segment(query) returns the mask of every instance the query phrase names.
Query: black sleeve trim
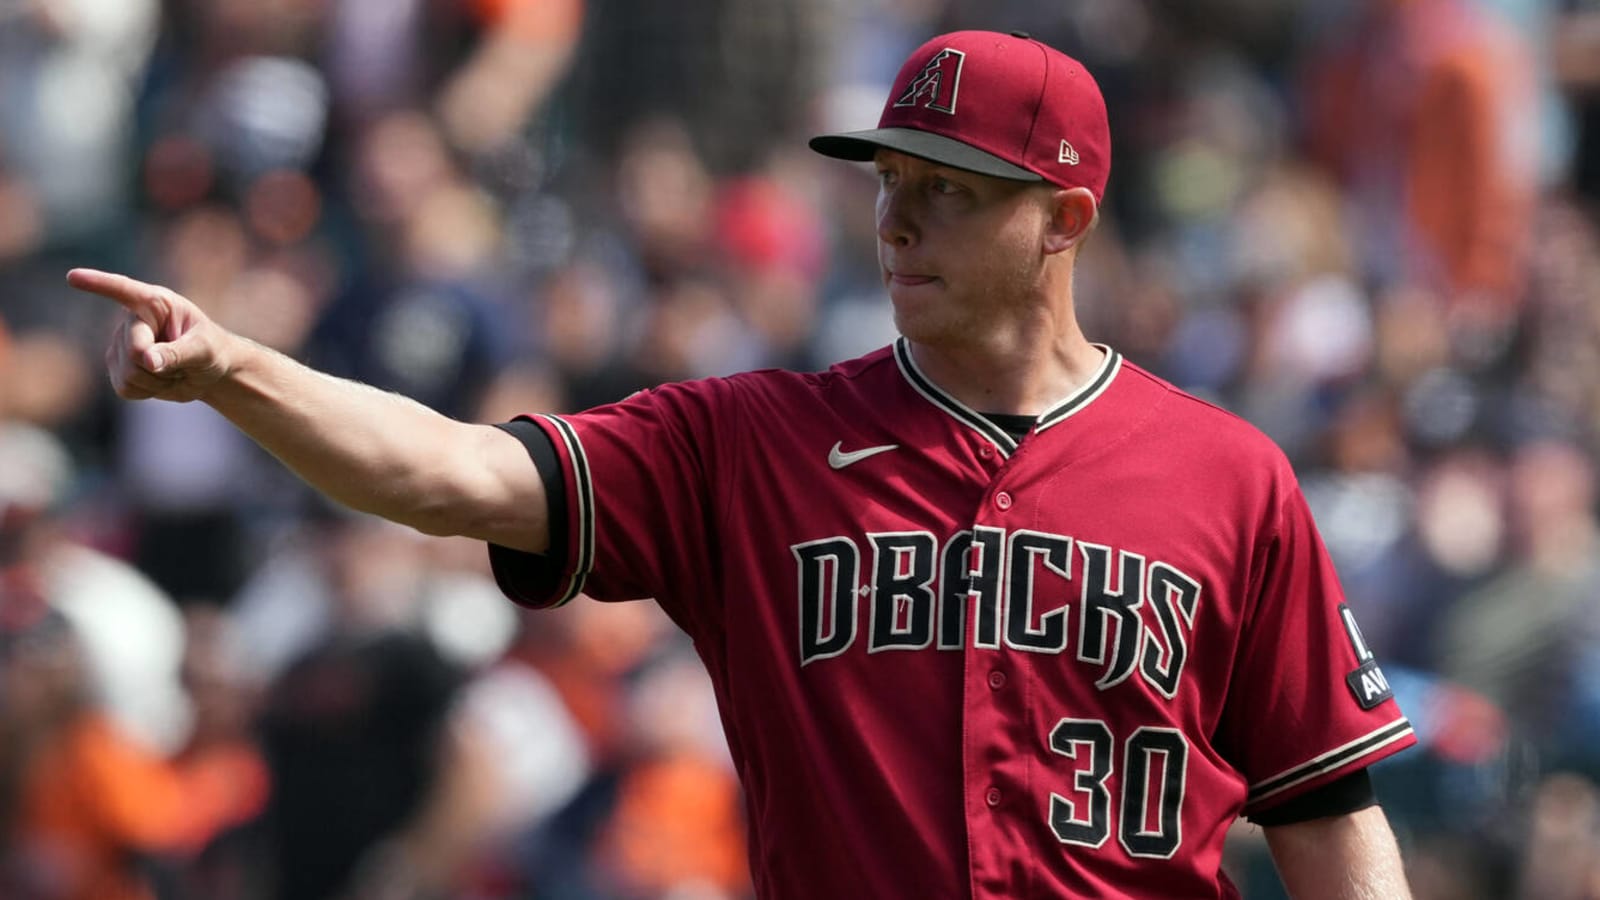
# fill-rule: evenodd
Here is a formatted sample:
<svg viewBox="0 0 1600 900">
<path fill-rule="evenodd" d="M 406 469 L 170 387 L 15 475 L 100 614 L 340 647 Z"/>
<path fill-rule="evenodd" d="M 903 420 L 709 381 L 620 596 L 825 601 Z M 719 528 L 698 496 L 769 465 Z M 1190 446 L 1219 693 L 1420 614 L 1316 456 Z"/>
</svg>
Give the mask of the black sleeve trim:
<svg viewBox="0 0 1600 900">
<path fill-rule="evenodd" d="M 495 426 L 517 438 L 524 445 L 542 480 L 547 498 L 550 543 L 546 554 L 533 554 L 494 544 L 488 545 L 491 564 L 500 586 L 513 599 L 525 604 L 540 599 L 553 597 L 559 588 L 568 550 L 567 488 L 559 457 L 552 440 L 544 430 L 532 421 L 520 419 Z"/>
<path fill-rule="evenodd" d="M 1362 768 L 1268 809 L 1249 815 L 1248 819 L 1255 824 L 1263 826 L 1285 825 L 1355 812 L 1373 805 L 1377 802 L 1367 768 Z"/>
</svg>

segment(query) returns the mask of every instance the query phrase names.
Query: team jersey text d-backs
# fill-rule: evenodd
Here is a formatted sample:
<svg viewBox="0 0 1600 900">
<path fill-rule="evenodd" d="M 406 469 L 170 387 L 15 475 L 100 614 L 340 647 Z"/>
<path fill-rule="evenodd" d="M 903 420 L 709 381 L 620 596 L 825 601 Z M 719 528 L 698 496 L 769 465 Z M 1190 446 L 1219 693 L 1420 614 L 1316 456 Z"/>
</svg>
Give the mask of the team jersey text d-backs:
<svg viewBox="0 0 1600 900">
<path fill-rule="evenodd" d="M 816 375 L 769 371 L 659 388 L 577 416 L 534 418 L 556 445 L 566 479 L 569 551 L 553 588 L 494 554 L 504 588 L 519 602 L 548 607 L 584 593 L 603 600 L 653 597 L 691 637 L 711 674 L 734 759 L 747 793 L 753 874 L 760 897 L 993 898 L 1237 897 L 1219 867 L 1228 824 L 1406 747 L 1415 741 L 1343 605 L 1334 573 L 1286 459 L 1264 436 L 1239 419 L 1181 393 L 1109 351 L 1094 379 L 1050 410 L 1020 444 L 924 378 L 904 342 Z"/>
</svg>

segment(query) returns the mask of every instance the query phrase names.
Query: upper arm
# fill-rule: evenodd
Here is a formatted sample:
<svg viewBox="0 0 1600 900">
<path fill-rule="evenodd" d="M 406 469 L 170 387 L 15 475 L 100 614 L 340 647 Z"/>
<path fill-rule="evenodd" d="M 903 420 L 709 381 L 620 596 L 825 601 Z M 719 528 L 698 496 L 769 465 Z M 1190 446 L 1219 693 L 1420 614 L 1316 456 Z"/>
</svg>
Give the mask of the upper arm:
<svg viewBox="0 0 1600 900">
<path fill-rule="evenodd" d="M 460 490 L 460 507 L 451 517 L 450 532 L 525 552 L 542 553 L 548 549 L 550 534 L 547 492 L 537 467 L 530 458 L 527 449 L 516 437 L 493 425 L 468 425 L 464 440 L 471 447 L 467 486 Z"/>
<path fill-rule="evenodd" d="M 1264 828 L 1264 832 L 1276 866 L 1290 896 L 1298 900 L 1406 900 L 1410 897 L 1397 844 L 1380 806 L 1371 806 L 1353 813 Z"/>
<path fill-rule="evenodd" d="M 1242 624 L 1233 675 L 1217 732 L 1216 745 L 1248 781 L 1245 812 L 1252 815 L 1328 783 L 1415 743 L 1415 738 L 1346 604 L 1332 563 L 1316 531 L 1309 507 L 1289 475 L 1282 475 L 1272 525 L 1263 531 L 1256 555 L 1252 605 Z"/>
<path fill-rule="evenodd" d="M 731 438 L 725 423 L 738 420 L 732 389 L 724 378 L 658 387 L 619 402 L 570 416 L 531 416 L 555 453 L 544 477 L 560 479 L 538 494 L 539 522 L 530 521 L 520 510 L 502 530 L 475 532 L 499 545 L 546 554 L 542 560 L 491 552 L 502 589 L 518 602 L 537 607 L 562 605 L 582 593 L 605 601 L 655 597 L 671 614 L 673 597 L 686 591 L 700 598 L 715 576 L 715 532 L 729 470 L 726 463 Z M 529 480 L 540 467 L 529 460 L 529 448 L 506 436 Z M 565 496 L 555 512 L 563 519 L 549 526 L 547 507 L 554 496 Z M 565 536 L 565 552 L 550 557 L 551 533 Z M 513 541 L 537 525 L 538 542 Z"/>
</svg>

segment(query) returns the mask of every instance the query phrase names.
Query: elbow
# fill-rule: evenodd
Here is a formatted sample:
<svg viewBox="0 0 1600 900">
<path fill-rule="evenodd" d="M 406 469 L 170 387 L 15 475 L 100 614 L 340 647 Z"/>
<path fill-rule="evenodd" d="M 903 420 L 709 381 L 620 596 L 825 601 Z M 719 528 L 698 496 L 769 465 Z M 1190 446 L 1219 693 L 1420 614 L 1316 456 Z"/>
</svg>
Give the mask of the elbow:
<svg viewBox="0 0 1600 900">
<path fill-rule="evenodd" d="M 487 541 L 516 549 L 540 552 L 540 545 L 548 541 L 543 488 L 521 445 L 494 428 L 476 427 L 456 433 L 458 439 L 436 442 L 438 452 L 408 464 L 389 484 L 381 499 L 389 508 L 372 511 L 426 535 L 442 537 L 460 536 Z"/>
<path fill-rule="evenodd" d="M 437 537 L 472 536 L 475 530 L 474 523 L 477 518 L 473 512 L 473 504 L 447 491 L 434 490 L 419 492 L 417 501 L 402 512 L 389 517 L 426 535 Z"/>
<path fill-rule="evenodd" d="M 464 537 L 501 545 L 512 549 L 538 553 L 546 551 L 548 542 L 548 529 L 542 518 L 528 515 L 522 505 L 506 501 L 491 492 L 475 491 L 458 485 L 455 489 L 430 492 L 424 495 L 433 499 L 415 506 L 397 520 L 423 534 L 438 537 Z"/>
<path fill-rule="evenodd" d="M 447 537 L 460 536 L 468 533 L 459 519 L 440 514 L 417 514 L 409 517 L 403 523 L 423 534 L 434 537 Z"/>
<path fill-rule="evenodd" d="M 413 529 L 425 535 L 442 537 L 464 534 L 470 520 L 470 504 L 459 496 L 459 489 L 434 481 L 399 478 L 390 478 L 385 490 L 374 492 L 347 491 L 329 492 L 329 496 L 356 511 L 376 516 Z"/>
</svg>

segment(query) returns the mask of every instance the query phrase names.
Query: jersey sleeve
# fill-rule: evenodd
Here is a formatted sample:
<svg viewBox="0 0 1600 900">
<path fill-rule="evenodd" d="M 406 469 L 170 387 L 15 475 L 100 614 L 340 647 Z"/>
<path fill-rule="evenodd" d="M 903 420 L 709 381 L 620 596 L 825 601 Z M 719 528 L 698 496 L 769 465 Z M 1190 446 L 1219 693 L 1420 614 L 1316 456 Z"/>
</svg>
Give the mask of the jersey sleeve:
<svg viewBox="0 0 1600 900">
<path fill-rule="evenodd" d="M 1309 508 L 1291 475 L 1283 475 L 1278 513 L 1259 545 L 1254 600 L 1244 629 L 1218 736 L 1219 747 L 1247 780 L 1246 815 L 1266 810 L 1414 744 L 1416 739 L 1346 605 L 1331 561 L 1315 527 Z"/>
<path fill-rule="evenodd" d="M 502 592 L 517 602 L 535 608 L 545 605 L 563 578 L 567 557 L 568 502 L 564 467 L 551 436 L 531 418 L 524 417 L 496 425 L 523 444 L 544 485 L 547 504 L 549 543 L 546 553 L 529 553 L 490 543 L 488 549 L 492 572 Z"/>
<path fill-rule="evenodd" d="M 733 387 L 724 379 L 667 385 L 577 415 L 524 417 L 541 429 L 553 448 L 565 504 L 551 513 L 564 516 L 565 547 L 553 547 L 561 557 L 538 557 L 491 546 L 490 557 L 499 586 L 513 601 L 541 609 L 562 606 L 581 594 L 608 601 L 653 597 L 662 600 L 709 588 L 714 578 L 708 549 L 714 545 L 728 460 L 733 458 L 727 443 L 739 418 Z"/>
</svg>

